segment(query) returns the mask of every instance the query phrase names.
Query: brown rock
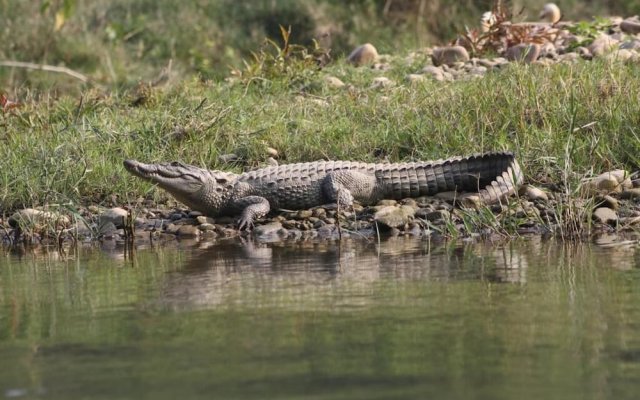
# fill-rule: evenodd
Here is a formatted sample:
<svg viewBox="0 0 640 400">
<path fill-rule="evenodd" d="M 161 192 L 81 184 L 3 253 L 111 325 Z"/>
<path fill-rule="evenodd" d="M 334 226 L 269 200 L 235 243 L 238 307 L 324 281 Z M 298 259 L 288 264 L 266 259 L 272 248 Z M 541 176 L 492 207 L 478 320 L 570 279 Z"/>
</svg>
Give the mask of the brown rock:
<svg viewBox="0 0 640 400">
<path fill-rule="evenodd" d="M 620 28 L 622 32 L 633 35 L 640 33 L 640 20 L 638 20 L 638 16 L 633 16 L 635 17 L 631 17 L 624 20 L 620 23 Z"/>
<path fill-rule="evenodd" d="M 469 55 L 467 51 L 464 47 L 460 46 L 447 46 L 449 47 L 434 48 L 432 54 L 432 61 L 435 66 L 446 65 L 451 66 L 458 62 L 465 62 L 469 60 Z"/>
<path fill-rule="evenodd" d="M 588 49 L 594 57 L 599 57 L 604 55 L 611 51 L 616 45 L 617 41 L 611 37 L 607 35 L 602 35 L 597 38 L 589 45 Z"/>
<path fill-rule="evenodd" d="M 404 205 L 399 207 L 395 206 L 384 206 L 375 213 L 374 218 L 377 222 L 391 228 L 398 228 L 403 226 L 409 222 L 412 221 L 415 214 L 415 210 L 413 207 Z"/>
<path fill-rule="evenodd" d="M 375 47 L 370 43 L 366 43 L 354 49 L 347 59 L 347 62 L 355 66 L 359 66 L 376 62 L 379 56 L 377 51 Z"/>
<path fill-rule="evenodd" d="M 506 50 L 505 56 L 508 60 L 517 62 L 530 63 L 537 60 L 540 53 L 540 46 L 536 44 L 521 43 L 510 47 Z"/>
<path fill-rule="evenodd" d="M 611 224 L 615 225 L 618 221 L 618 217 L 617 213 L 613 210 L 609 208 L 605 207 L 600 207 L 595 209 L 593 216 L 595 220 L 601 223 L 607 224 Z"/>
</svg>

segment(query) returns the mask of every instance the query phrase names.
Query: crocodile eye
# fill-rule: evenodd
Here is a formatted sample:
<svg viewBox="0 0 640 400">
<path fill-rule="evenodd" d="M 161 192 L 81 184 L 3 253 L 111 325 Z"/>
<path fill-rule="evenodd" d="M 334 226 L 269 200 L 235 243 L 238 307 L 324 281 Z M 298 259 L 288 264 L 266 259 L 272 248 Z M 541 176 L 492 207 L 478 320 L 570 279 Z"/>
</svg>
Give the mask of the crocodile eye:
<svg viewBox="0 0 640 400">
<path fill-rule="evenodd" d="M 219 193 L 223 192 L 223 188 L 221 187 L 217 187 L 216 186 L 215 191 Z"/>
<path fill-rule="evenodd" d="M 227 179 L 223 178 L 215 178 L 217 183 L 223 185 L 227 183 Z"/>
</svg>

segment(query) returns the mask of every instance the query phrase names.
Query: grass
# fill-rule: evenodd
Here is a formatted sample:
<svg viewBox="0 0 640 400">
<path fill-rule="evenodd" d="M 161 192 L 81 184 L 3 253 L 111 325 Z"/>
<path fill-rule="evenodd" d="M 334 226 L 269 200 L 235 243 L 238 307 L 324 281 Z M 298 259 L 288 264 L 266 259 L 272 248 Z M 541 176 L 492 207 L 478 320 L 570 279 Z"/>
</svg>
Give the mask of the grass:
<svg viewBox="0 0 640 400">
<path fill-rule="evenodd" d="M 133 158 L 149 161 L 178 160 L 210 168 L 230 168 L 219 161 L 220 154 L 238 153 L 247 167 L 260 166 L 267 158 L 266 147 L 278 149 L 281 163 L 322 159 L 355 159 L 375 162 L 381 154 L 392 161 L 439 158 L 482 151 L 511 149 L 517 151 L 528 180 L 535 182 L 563 182 L 575 186 L 584 175 L 620 167 L 632 169 L 639 165 L 640 143 L 638 134 L 640 99 L 634 94 L 640 92 L 640 69 L 637 65 L 598 61 L 548 67 L 513 65 L 479 79 L 450 82 L 427 81 L 411 85 L 404 78 L 407 72 L 415 72 L 414 64 L 406 65 L 400 55 L 384 75 L 397 82 L 393 88 L 370 89 L 372 80 L 383 73 L 338 62 L 325 69 L 292 70 L 283 76 L 221 83 L 193 80 L 165 87 L 144 86 L 121 92 L 106 92 L 90 88 L 78 96 L 49 97 L 26 90 L 19 99 L 23 106 L 0 115 L 0 209 L 6 212 L 20 207 L 58 203 L 96 202 L 104 204 L 122 202 L 146 195 L 151 187 L 129 176 L 122 167 L 122 159 Z M 324 82 L 325 75 L 337 76 L 351 87 L 345 90 L 329 88 Z"/>
</svg>

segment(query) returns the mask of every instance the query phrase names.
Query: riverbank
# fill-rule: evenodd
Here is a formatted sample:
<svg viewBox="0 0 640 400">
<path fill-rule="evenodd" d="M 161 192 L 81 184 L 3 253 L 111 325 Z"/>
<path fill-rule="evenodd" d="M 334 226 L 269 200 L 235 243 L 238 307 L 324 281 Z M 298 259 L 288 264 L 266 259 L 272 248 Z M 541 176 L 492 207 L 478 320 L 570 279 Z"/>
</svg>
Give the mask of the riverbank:
<svg viewBox="0 0 640 400">
<path fill-rule="evenodd" d="M 432 48 L 390 55 L 379 55 L 363 63 L 339 58 L 319 69 L 320 52 L 301 47 L 264 49 L 253 62 L 221 82 L 196 80 L 177 83 L 166 81 L 141 82 L 135 90 L 116 92 L 90 87 L 77 97 L 26 92 L 21 98 L 9 98 L 0 117 L 3 131 L 0 135 L 0 201 L 6 238 L 11 237 L 9 218 L 16 210 L 27 208 L 54 209 L 75 220 L 88 220 L 94 236 L 101 210 L 124 206 L 151 220 L 170 220 L 145 216 L 149 208 L 171 209 L 172 201 L 166 193 L 126 174 L 121 160 L 131 158 L 151 162 L 177 160 L 211 169 L 239 171 L 267 165 L 326 159 L 338 159 L 376 162 L 438 159 L 484 151 L 515 150 L 528 183 L 542 189 L 553 202 L 534 208 L 556 217 L 550 222 L 534 214 L 534 222 L 517 223 L 502 209 L 482 208 L 472 216 L 451 219 L 440 231 L 478 233 L 487 225 L 500 232 L 517 233 L 521 227 L 555 231 L 556 221 L 570 221 L 576 234 L 590 233 L 595 209 L 604 203 L 618 214 L 600 220 L 607 226 L 628 226 L 638 214 L 631 187 L 620 187 L 627 197 L 614 206 L 605 189 L 596 196 L 583 196 L 580 189 L 585 180 L 607 171 L 622 169 L 629 175 L 639 166 L 640 142 L 637 134 L 640 85 L 636 35 L 621 31 L 619 25 L 606 25 L 606 49 L 557 43 L 552 49 L 539 49 L 532 63 L 493 56 L 444 60 L 434 57 L 440 50 Z M 531 207 L 516 198 L 506 211 Z M 288 222 L 284 229 L 310 230 Z M 409 231 L 430 227 L 409 224 Z"/>
</svg>

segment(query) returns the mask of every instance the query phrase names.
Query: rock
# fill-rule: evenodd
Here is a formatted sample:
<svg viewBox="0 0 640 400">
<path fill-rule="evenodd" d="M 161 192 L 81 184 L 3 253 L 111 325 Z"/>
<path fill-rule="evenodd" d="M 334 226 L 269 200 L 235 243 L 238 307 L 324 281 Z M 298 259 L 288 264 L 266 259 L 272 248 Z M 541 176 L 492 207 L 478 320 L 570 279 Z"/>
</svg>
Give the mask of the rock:
<svg viewBox="0 0 640 400">
<path fill-rule="evenodd" d="M 430 212 L 425 215 L 425 219 L 431 222 L 437 223 L 442 222 L 448 221 L 451 217 L 449 211 L 445 210 L 435 210 L 437 211 Z"/>
<path fill-rule="evenodd" d="M 98 236 L 111 236 L 115 234 L 118 229 L 114 223 L 110 221 L 106 221 L 106 222 L 100 224 L 98 228 Z"/>
<path fill-rule="evenodd" d="M 515 45 L 508 48 L 505 53 L 505 56 L 508 60 L 517 62 L 530 63 L 537 60 L 540 53 L 540 46 L 537 44 L 522 43 Z"/>
<path fill-rule="evenodd" d="M 548 3 L 543 6 L 541 13 L 540 11 L 539 18 L 541 19 L 555 24 L 560 20 L 562 16 L 559 8 L 556 4 L 552 3 Z"/>
<path fill-rule="evenodd" d="M 608 53 L 614 48 L 617 43 L 617 41 L 607 35 L 602 35 L 597 38 L 589 45 L 588 49 L 591 54 L 595 57 L 600 57 Z"/>
<path fill-rule="evenodd" d="M 213 218 L 205 216 L 200 216 L 196 217 L 196 222 L 199 224 L 215 224 L 215 220 Z"/>
<path fill-rule="evenodd" d="M 430 76 L 434 79 L 438 81 L 442 81 L 445 80 L 444 76 L 444 72 L 441 68 L 434 66 L 427 66 L 422 69 L 423 73 Z"/>
<path fill-rule="evenodd" d="M 266 147 L 265 152 L 266 150 L 266 155 L 269 157 L 278 158 L 279 154 L 278 150 L 274 148 L 270 147 Z"/>
<path fill-rule="evenodd" d="M 199 236 L 200 232 L 200 231 L 197 226 L 193 225 L 181 225 L 177 230 L 176 234 L 180 237 L 195 237 Z"/>
<path fill-rule="evenodd" d="M 117 207 L 106 210 L 100 214 L 98 218 L 99 222 L 99 227 L 109 222 L 113 223 L 117 228 L 124 228 L 126 220 L 128 216 L 128 211 L 122 208 Z"/>
<path fill-rule="evenodd" d="M 325 76 L 324 81 L 327 85 L 328 86 L 332 88 L 339 89 L 343 88 L 346 86 L 344 82 L 338 78 L 333 76 Z"/>
<path fill-rule="evenodd" d="M 391 228 L 395 228 L 402 227 L 409 222 L 412 221 L 415 214 L 415 209 L 412 207 L 403 205 L 401 206 L 384 206 L 375 213 L 374 220 L 381 224 Z"/>
<path fill-rule="evenodd" d="M 410 83 L 413 84 L 417 83 L 422 82 L 425 80 L 425 76 L 420 74 L 410 74 L 406 76 L 406 80 Z"/>
<path fill-rule="evenodd" d="M 203 223 L 199 225 L 198 224 L 197 228 L 202 231 L 214 231 L 215 229 L 215 225 L 211 223 Z"/>
<path fill-rule="evenodd" d="M 296 218 L 301 219 L 307 219 L 313 216 L 313 211 L 311 210 L 299 210 L 296 214 Z"/>
<path fill-rule="evenodd" d="M 448 191 L 444 192 L 438 192 L 433 196 L 437 199 L 446 201 L 450 203 L 453 203 L 459 198 L 460 194 L 455 191 Z"/>
<path fill-rule="evenodd" d="M 536 187 L 529 185 L 522 185 L 519 189 L 519 194 L 524 197 L 531 201 L 544 201 L 544 202 L 548 201 L 548 197 L 547 193 L 540 189 Z"/>
<path fill-rule="evenodd" d="M 620 44 L 619 49 L 626 50 L 636 50 L 640 49 L 640 40 L 638 39 L 632 39 L 624 42 Z"/>
<path fill-rule="evenodd" d="M 366 43 L 354 49 L 347 59 L 347 62 L 355 66 L 359 66 L 376 62 L 379 57 L 378 53 L 375 47 L 371 43 Z"/>
<path fill-rule="evenodd" d="M 266 164 L 270 166 L 278 166 L 279 164 L 277 160 L 272 157 L 268 157 L 266 160 Z"/>
<path fill-rule="evenodd" d="M 395 83 L 388 78 L 386 77 L 376 77 L 373 81 L 372 86 L 371 84 L 371 89 L 387 88 L 393 86 L 394 84 Z"/>
<path fill-rule="evenodd" d="M 233 153 L 228 153 L 230 154 L 224 154 L 219 156 L 218 158 L 221 162 L 225 163 L 229 163 L 239 161 L 239 159 L 240 159 L 238 155 Z"/>
<path fill-rule="evenodd" d="M 620 24 L 620 28 L 622 32 L 633 35 L 640 33 L 640 21 L 638 18 L 638 16 L 634 16 L 623 20 Z"/>
<path fill-rule="evenodd" d="M 583 183 L 581 190 L 582 196 L 592 196 L 596 194 L 602 194 L 619 193 L 624 190 L 632 187 L 632 183 L 627 171 L 623 170 L 613 170 L 602 174 Z"/>
<path fill-rule="evenodd" d="M 609 208 L 613 210 L 617 210 L 619 206 L 619 203 L 617 199 L 609 195 L 605 195 L 596 199 L 597 205 L 599 207 L 605 207 Z"/>
<path fill-rule="evenodd" d="M 617 62 L 615 61 L 624 62 L 634 59 L 635 53 L 630 50 L 626 49 L 619 49 L 609 53 L 606 55 L 606 59 L 611 62 Z"/>
<path fill-rule="evenodd" d="M 620 193 L 620 198 L 623 199 L 640 199 L 640 188 L 636 187 L 632 187 L 634 188 L 628 188 L 622 191 L 621 195 Z"/>
<path fill-rule="evenodd" d="M 458 62 L 465 62 L 469 60 L 469 55 L 467 51 L 464 47 L 460 46 L 447 46 L 449 47 L 434 48 L 432 54 L 432 61 L 435 66 L 446 65 L 451 66 Z"/>
<path fill-rule="evenodd" d="M 618 217 L 617 213 L 613 210 L 609 208 L 605 207 L 599 207 L 594 210 L 593 216 L 595 220 L 601 223 L 614 225 L 617 223 Z"/>
<path fill-rule="evenodd" d="M 28 208 L 15 212 L 8 220 L 10 226 L 14 228 L 19 227 L 23 229 L 30 229 L 38 231 L 43 230 L 55 230 L 69 227 L 71 222 L 69 217 L 56 212 L 40 210 L 29 208 Z"/>
<path fill-rule="evenodd" d="M 281 236 L 286 237 L 288 234 L 286 230 L 280 222 L 271 222 L 256 226 L 253 231 L 256 237 L 262 239 L 270 239 Z"/>
</svg>

